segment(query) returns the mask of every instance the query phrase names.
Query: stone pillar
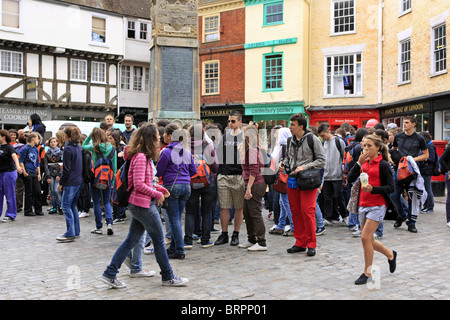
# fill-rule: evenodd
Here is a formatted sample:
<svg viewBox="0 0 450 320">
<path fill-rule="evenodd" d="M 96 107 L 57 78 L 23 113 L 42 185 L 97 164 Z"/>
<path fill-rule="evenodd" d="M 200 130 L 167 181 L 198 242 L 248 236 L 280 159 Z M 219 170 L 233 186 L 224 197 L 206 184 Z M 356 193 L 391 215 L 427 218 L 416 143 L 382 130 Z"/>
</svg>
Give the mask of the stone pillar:
<svg viewBox="0 0 450 320">
<path fill-rule="evenodd" d="M 152 22 L 152 38 L 150 44 L 151 57 L 150 78 L 150 88 L 149 121 L 155 122 L 161 119 L 168 119 L 179 124 L 183 124 L 200 118 L 199 67 L 198 13 L 198 0 L 152 0 L 151 16 Z"/>
</svg>

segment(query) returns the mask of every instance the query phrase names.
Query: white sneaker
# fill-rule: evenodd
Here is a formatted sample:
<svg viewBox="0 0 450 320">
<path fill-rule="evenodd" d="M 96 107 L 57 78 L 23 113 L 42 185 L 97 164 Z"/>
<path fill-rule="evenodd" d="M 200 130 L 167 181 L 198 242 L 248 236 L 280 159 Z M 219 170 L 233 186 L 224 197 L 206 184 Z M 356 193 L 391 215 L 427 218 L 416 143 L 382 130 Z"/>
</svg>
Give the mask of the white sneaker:
<svg viewBox="0 0 450 320">
<path fill-rule="evenodd" d="M 273 230 L 277 228 L 277 225 L 276 224 L 272 226 L 269 230 L 269 231 Z"/>
<path fill-rule="evenodd" d="M 262 246 L 257 243 L 252 246 L 246 249 L 249 251 L 267 251 L 267 246 Z"/>
<path fill-rule="evenodd" d="M 107 227 L 107 234 L 109 235 L 113 235 L 114 232 L 112 227 L 114 227 L 110 224 L 108 224 Z"/>
<path fill-rule="evenodd" d="M 345 225 L 348 225 L 349 223 L 349 218 L 348 217 L 344 217 L 342 220 L 344 224 L 345 222 Z"/>
<path fill-rule="evenodd" d="M 126 287 L 126 284 L 121 282 L 115 278 L 114 279 L 108 278 L 104 276 L 102 276 L 101 280 L 113 288 L 121 289 Z"/>
<path fill-rule="evenodd" d="M 152 254 L 154 254 L 154 248 L 152 243 L 151 245 L 148 245 L 150 246 L 144 248 L 143 253 L 147 255 Z"/>
<path fill-rule="evenodd" d="M 448 222 L 447 225 L 450 229 L 450 222 Z"/>
<path fill-rule="evenodd" d="M 182 286 L 186 284 L 189 280 L 187 278 L 177 277 L 179 276 L 174 276 L 174 278 L 170 280 L 164 281 L 162 281 L 162 285 L 165 286 Z"/>
<path fill-rule="evenodd" d="M 324 226 L 332 225 L 332 222 L 326 219 L 323 219 Z"/>
<path fill-rule="evenodd" d="M 290 225 L 286 225 L 284 228 L 284 232 L 287 232 L 291 230 L 291 229 Z"/>
<path fill-rule="evenodd" d="M 102 229 L 99 229 L 95 228 L 91 230 L 90 233 L 97 234 L 102 234 Z"/>
<path fill-rule="evenodd" d="M 136 273 L 130 273 L 130 277 L 134 278 L 143 277 L 153 277 L 155 275 L 155 271 L 144 270 L 144 269 Z"/>
<path fill-rule="evenodd" d="M 245 241 L 245 242 L 238 245 L 239 248 L 243 248 L 248 249 L 248 248 L 253 246 L 254 244 L 251 243 L 247 241 Z"/>
<path fill-rule="evenodd" d="M 352 233 L 353 237 L 361 237 L 361 230 L 357 229 L 359 230 L 356 230 L 356 231 Z"/>
<path fill-rule="evenodd" d="M 79 218 L 82 218 L 89 217 L 89 213 L 88 212 L 84 212 L 83 211 L 79 212 Z"/>
</svg>

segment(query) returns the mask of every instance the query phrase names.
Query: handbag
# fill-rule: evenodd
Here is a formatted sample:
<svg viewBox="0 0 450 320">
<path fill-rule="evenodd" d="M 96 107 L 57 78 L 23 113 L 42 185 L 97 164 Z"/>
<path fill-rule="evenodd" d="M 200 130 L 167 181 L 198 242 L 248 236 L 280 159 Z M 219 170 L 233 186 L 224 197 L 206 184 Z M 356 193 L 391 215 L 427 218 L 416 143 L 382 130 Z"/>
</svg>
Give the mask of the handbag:
<svg viewBox="0 0 450 320">
<path fill-rule="evenodd" d="M 173 188 L 175 184 L 181 169 L 181 165 L 179 165 L 178 171 L 175 179 L 169 191 L 169 193 L 171 193 Z M 168 198 L 165 198 L 161 206 L 161 208 L 166 209 L 167 209 L 169 205 L 168 200 Z"/>
<path fill-rule="evenodd" d="M 313 168 L 313 169 L 304 170 L 297 173 L 296 178 L 298 189 L 302 191 L 316 189 L 320 187 L 322 183 L 321 170 L 322 169 L 317 169 Z"/>
<path fill-rule="evenodd" d="M 280 193 L 286 194 L 287 192 L 287 184 L 288 176 L 287 174 L 283 172 L 279 172 L 278 174 L 278 178 L 277 179 L 273 185 L 273 190 L 274 190 Z"/>
<path fill-rule="evenodd" d="M 353 185 L 351 189 L 351 193 L 349 201 L 347 207 L 347 209 L 350 213 L 357 214 L 359 210 L 359 198 L 361 187 L 361 183 L 359 179 L 353 184 Z"/>
</svg>

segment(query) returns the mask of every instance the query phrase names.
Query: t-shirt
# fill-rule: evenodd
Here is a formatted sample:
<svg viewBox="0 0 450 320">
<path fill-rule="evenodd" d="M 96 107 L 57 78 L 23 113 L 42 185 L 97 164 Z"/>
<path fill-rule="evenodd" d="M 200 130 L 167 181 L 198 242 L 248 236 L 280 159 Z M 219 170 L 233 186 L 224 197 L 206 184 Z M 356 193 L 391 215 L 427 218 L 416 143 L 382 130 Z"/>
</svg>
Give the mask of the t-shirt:
<svg viewBox="0 0 450 320">
<path fill-rule="evenodd" d="M 242 175 L 242 167 L 239 153 L 238 148 L 243 139 L 243 134 L 241 131 L 238 135 L 233 135 L 228 132 L 222 136 L 222 139 L 218 146 L 217 153 L 218 158 L 219 162 L 219 174 L 226 175 Z"/>
<path fill-rule="evenodd" d="M 29 173 L 37 173 L 37 169 L 40 165 L 39 153 L 37 148 L 32 146 L 28 144 L 26 144 L 22 149 L 20 152 L 19 163 L 24 163 L 24 167 L 26 172 Z"/>
<path fill-rule="evenodd" d="M 398 134 L 394 138 L 393 147 L 399 147 L 397 149 L 402 156 L 407 156 L 418 157 L 421 153 L 421 151 L 427 150 L 427 145 L 425 140 L 422 136 L 415 132 L 409 136 L 403 132 Z"/>
<path fill-rule="evenodd" d="M 9 144 L 3 144 L 5 145 L 0 145 L 0 172 L 11 172 L 16 170 L 16 167 L 12 158 L 12 154 L 17 154 L 17 153 L 13 147 Z"/>
</svg>

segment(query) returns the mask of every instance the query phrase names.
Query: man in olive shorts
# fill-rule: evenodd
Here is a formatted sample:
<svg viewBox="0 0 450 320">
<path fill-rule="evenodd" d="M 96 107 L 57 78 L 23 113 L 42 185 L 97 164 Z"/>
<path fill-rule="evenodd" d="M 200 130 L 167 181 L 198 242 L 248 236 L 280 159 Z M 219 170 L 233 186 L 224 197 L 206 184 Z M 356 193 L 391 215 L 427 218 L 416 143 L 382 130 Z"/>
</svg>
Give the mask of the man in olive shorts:
<svg viewBox="0 0 450 320">
<path fill-rule="evenodd" d="M 242 173 L 242 168 L 238 149 L 238 145 L 242 142 L 243 134 L 241 130 L 242 120 L 242 116 L 239 112 L 235 111 L 229 115 L 228 121 L 229 129 L 226 131 L 217 147 L 217 154 L 219 162 L 219 169 L 217 179 L 217 183 L 218 201 L 220 209 L 220 217 L 222 232 L 214 244 L 217 245 L 228 243 L 229 239 L 228 232 L 228 226 L 230 219 L 230 209 L 234 208 L 234 230 L 231 239 L 230 245 L 235 246 L 239 245 L 239 232 L 243 219 L 243 209 L 245 189 Z"/>
</svg>

